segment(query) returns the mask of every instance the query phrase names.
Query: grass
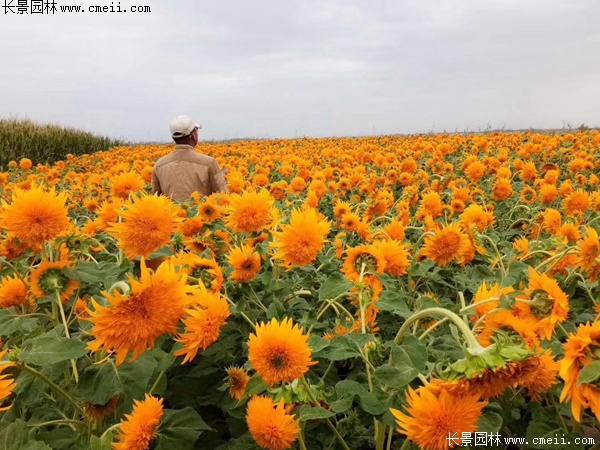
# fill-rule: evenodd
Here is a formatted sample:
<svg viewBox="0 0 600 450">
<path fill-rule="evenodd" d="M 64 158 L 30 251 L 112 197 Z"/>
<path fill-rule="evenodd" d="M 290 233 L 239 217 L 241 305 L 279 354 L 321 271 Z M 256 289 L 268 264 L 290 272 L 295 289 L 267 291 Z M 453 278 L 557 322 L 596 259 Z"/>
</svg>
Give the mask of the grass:
<svg viewBox="0 0 600 450">
<path fill-rule="evenodd" d="M 126 142 L 99 136 L 78 129 L 66 128 L 56 125 L 39 124 L 30 120 L 8 119 L 0 119 L 0 170 L 6 170 L 9 162 L 13 160 L 18 162 L 22 158 L 30 158 L 34 164 L 41 163 L 52 163 L 66 158 L 67 154 L 80 155 L 106 150 L 112 147 L 126 145 Z"/>
</svg>

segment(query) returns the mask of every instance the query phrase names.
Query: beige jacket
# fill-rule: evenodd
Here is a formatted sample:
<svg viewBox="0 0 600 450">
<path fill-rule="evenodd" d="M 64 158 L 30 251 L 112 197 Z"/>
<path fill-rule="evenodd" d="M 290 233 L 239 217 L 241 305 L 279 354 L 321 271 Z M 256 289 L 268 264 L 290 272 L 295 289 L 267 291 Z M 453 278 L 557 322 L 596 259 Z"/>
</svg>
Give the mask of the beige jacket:
<svg viewBox="0 0 600 450">
<path fill-rule="evenodd" d="M 207 196 L 217 192 L 228 192 L 226 181 L 216 160 L 212 157 L 198 153 L 190 145 L 176 145 L 173 152 L 159 159 L 155 165 L 152 174 L 152 193 L 164 194 L 174 200 L 187 200 L 195 190 L 202 196 Z"/>
</svg>

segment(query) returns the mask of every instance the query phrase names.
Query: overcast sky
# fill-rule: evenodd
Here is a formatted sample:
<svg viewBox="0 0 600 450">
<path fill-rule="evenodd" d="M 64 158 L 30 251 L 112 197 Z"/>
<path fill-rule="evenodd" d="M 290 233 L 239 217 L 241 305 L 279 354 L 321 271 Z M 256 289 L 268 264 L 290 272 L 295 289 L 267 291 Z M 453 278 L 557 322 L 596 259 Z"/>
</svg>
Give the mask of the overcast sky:
<svg viewBox="0 0 600 450">
<path fill-rule="evenodd" d="M 15 116 L 80 128 L 113 137 L 137 141 L 169 140 L 168 121 L 178 114 L 188 114 L 202 123 L 201 139 L 361 135 L 476 130 L 487 128 L 513 128 L 600 125 L 600 0 L 314 0 L 300 1 L 252 0 L 210 1 L 174 0 L 141 0 L 101 1 L 55 0 L 60 11 L 54 14 L 17 15 L 0 11 L 0 117 Z M 89 13 L 88 6 L 112 4 L 128 10 L 124 13 Z M 84 5 L 85 13 L 62 13 L 59 6 Z M 132 13 L 132 5 L 150 5 L 151 13 Z"/>
</svg>

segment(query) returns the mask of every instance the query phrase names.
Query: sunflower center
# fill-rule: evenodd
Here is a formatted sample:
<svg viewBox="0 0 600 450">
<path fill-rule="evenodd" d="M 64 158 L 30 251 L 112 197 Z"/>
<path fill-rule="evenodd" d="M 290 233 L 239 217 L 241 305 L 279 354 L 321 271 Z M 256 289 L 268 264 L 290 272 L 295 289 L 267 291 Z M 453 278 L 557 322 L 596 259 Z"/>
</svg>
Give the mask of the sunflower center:
<svg viewBox="0 0 600 450">
<path fill-rule="evenodd" d="M 275 369 L 280 370 L 286 367 L 286 358 L 282 355 L 276 355 L 271 358 L 270 363 Z"/>
<path fill-rule="evenodd" d="M 50 293 L 56 290 L 62 292 L 66 287 L 68 283 L 68 278 L 63 274 L 61 270 L 56 268 L 46 270 L 41 276 L 40 279 L 40 285 L 45 293 Z"/>
<path fill-rule="evenodd" d="M 254 268 L 252 261 L 248 260 L 247 260 L 243 263 L 242 268 L 246 270 L 250 270 Z"/>
<path fill-rule="evenodd" d="M 553 303 L 547 292 L 542 290 L 534 290 L 532 297 L 531 310 L 534 315 L 538 318 L 546 317 L 552 312 Z"/>
<path fill-rule="evenodd" d="M 363 273 L 375 273 L 378 267 L 376 258 L 372 255 L 367 253 L 363 253 L 358 256 L 354 263 L 354 267 L 359 274 L 363 269 Z M 364 264 L 364 269 L 362 268 Z"/>
</svg>

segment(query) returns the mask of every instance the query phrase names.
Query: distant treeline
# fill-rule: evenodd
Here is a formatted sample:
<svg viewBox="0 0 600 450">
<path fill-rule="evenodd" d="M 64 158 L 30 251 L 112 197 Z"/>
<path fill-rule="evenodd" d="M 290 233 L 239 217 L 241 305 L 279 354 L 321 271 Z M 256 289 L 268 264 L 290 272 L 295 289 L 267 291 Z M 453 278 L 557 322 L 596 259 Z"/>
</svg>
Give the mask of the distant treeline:
<svg viewBox="0 0 600 450">
<path fill-rule="evenodd" d="M 29 120 L 7 119 L 0 119 L 0 170 L 6 170 L 9 162 L 13 160 L 18 162 L 22 158 L 30 158 L 34 164 L 41 163 L 51 163 L 65 159 L 67 154 L 80 155 L 106 150 L 112 147 L 126 145 L 124 141 L 97 136 L 91 133 L 71 128 L 66 128 L 56 125 L 41 125 Z"/>
</svg>

